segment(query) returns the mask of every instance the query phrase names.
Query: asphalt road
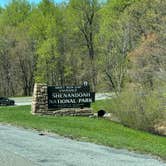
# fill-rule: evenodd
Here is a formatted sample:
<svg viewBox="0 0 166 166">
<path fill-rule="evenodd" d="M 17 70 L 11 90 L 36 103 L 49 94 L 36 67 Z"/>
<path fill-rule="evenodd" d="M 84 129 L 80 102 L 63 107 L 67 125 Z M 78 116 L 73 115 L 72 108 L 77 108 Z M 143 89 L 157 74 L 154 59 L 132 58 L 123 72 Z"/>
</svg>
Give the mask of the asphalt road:
<svg viewBox="0 0 166 166">
<path fill-rule="evenodd" d="M 15 105 L 31 105 L 32 101 L 32 97 L 15 97 L 10 99 L 13 99 L 15 101 Z M 114 94 L 106 93 L 97 93 L 95 96 L 96 100 L 100 100 L 112 97 L 113 95 Z"/>
<path fill-rule="evenodd" d="M 142 155 L 126 151 L 127 150 L 119 150 L 107 147 L 85 142 L 80 142 L 52 134 L 46 134 L 41 136 L 39 132 L 30 130 L 26 130 L 21 128 L 17 128 L 9 125 L 4 125 L 0 124 L 0 166 L 38 166 L 36 165 L 45 166 L 166 166 L 166 163 L 165 163 L 147 155 Z"/>
<path fill-rule="evenodd" d="M 22 105 L 31 105 L 32 101 L 32 97 L 16 97 L 12 98 L 9 98 L 15 101 L 15 105 L 19 105 L 17 106 Z"/>
</svg>

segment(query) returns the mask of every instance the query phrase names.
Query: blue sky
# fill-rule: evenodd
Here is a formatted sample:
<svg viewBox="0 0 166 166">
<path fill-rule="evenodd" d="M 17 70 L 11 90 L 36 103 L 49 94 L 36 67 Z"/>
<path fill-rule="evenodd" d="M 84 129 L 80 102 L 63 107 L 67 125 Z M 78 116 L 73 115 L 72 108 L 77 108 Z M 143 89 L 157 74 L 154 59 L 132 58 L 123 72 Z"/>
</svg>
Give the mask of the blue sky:
<svg viewBox="0 0 166 166">
<path fill-rule="evenodd" d="M 4 6 L 10 2 L 10 0 L 0 0 L 0 6 Z M 42 0 L 27 0 L 32 3 L 33 1 L 33 3 L 37 3 L 41 1 Z M 53 0 L 58 3 L 59 3 L 65 0 Z"/>
</svg>

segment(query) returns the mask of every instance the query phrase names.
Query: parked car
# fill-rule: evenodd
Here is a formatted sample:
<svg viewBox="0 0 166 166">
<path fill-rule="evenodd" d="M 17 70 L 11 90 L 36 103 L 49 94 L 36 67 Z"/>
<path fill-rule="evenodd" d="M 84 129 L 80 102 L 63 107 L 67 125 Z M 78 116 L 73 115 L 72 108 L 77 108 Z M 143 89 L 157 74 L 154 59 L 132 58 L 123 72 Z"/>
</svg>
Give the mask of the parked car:
<svg viewBox="0 0 166 166">
<path fill-rule="evenodd" d="M 0 97 L 0 106 L 8 106 L 16 104 L 15 103 L 15 101 L 10 99 L 6 97 Z"/>
</svg>

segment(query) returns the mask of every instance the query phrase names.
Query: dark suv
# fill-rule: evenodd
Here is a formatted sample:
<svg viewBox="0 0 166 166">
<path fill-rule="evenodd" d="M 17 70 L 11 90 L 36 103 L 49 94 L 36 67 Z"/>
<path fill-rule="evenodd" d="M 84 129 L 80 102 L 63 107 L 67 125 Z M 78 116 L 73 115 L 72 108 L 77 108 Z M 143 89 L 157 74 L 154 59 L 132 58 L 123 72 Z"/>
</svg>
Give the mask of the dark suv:
<svg viewBox="0 0 166 166">
<path fill-rule="evenodd" d="M 14 105 L 15 103 L 15 101 L 5 97 L 0 97 L 0 106 L 5 106 Z"/>
</svg>

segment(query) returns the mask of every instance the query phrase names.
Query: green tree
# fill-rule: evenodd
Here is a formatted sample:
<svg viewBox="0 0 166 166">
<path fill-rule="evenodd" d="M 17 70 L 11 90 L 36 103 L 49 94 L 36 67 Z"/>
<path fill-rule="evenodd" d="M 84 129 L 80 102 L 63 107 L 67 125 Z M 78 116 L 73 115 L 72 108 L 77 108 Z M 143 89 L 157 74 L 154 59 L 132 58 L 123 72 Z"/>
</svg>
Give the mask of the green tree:
<svg viewBox="0 0 166 166">
<path fill-rule="evenodd" d="M 101 17 L 100 28 L 100 32 L 98 36 L 100 43 L 101 54 L 101 58 L 103 62 L 103 71 L 105 74 L 107 79 L 110 86 L 114 91 L 119 93 L 123 87 L 124 82 L 126 77 L 127 67 L 127 56 L 132 47 L 131 42 L 131 30 L 132 28 L 129 23 L 129 16 L 124 12 L 136 1 L 124 0 L 126 1 L 119 0 L 121 1 L 116 1 L 112 0 L 114 1 L 109 1 L 105 6 L 105 7 L 100 10 Z"/>
<path fill-rule="evenodd" d="M 7 78 L 3 81 L 8 83 L 6 85 L 8 86 L 2 85 L 9 91 L 4 93 L 6 96 L 11 95 L 31 95 L 34 82 L 34 77 L 33 79 L 34 73 L 33 74 L 34 68 L 34 64 L 33 66 L 34 58 L 34 52 L 31 40 L 27 37 L 27 31 L 28 27 L 24 24 L 29 15 L 31 11 L 31 9 L 30 4 L 26 1 L 21 1 L 13 0 L 4 10 L 1 15 L 1 21 L 0 25 L 1 33 L 1 37 L 2 45 L 1 50 L 2 64 L 4 64 L 5 65 L 2 71 L 6 74 L 3 76 Z"/>
<path fill-rule="evenodd" d="M 64 85 L 65 83 L 65 63 L 66 57 L 65 59 L 66 53 L 65 55 L 66 48 L 65 33 L 65 24 L 63 18 L 64 13 L 63 12 L 63 6 L 56 6 L 53 1 L 45 0 L 44 0 L 39 4 L 38 8 L 33 10 L 30 20 L 30 22 L 34 20 L 34 16 L 35 17 L 37 21 L 33 22 L 32 27 L 30 31 L 31 36 L 35 36 L 37 44 L 37 50 L 36 48 L 38 60 L 36 76 L 36 80 L 39 82 L 45 82 L 49 84 L 57 84 Z"/>
<path fill-rule="evenodd" d="M 26 0 L 12 0 L 6 7 L 4 11 L 3 12 L 3 18 L 4 18 L 3 20 L 5 24 L 12 26 L 16 26 L 21 23 L 24 22 L 30 13 L 31 11 L 31 7 L 28 1 Z"/>
<path fill-rule="evenodd" d="M 95 50 L 96 50 L 95 45 L 95 37 L 98 31 L 99 26 L 98 17 L 98 12 L 100 8 L 100 3 L 96 0 L 80 0 L 82 1 L 71 0 L 69 3 L 70 16 L 72 17 L 71 21 L 73 22 L 73 28 L 76 29 L 79 35 L 82 40 L 82 46 L 86 48 L 88 52 L 87 54 L 89 58 L 90 64 L 90 68 L 88 69 L 87 67 L 87 70 L 89 70 L 90 81 L 92 85 L 92 89 L 95 90 L 96 85 L 97 81 L 97 73 L 95 63 L 95 59 L 96 55 Z M 87 62 L 84 63 L 88 63 L 88 60 Z"/>
<path fill-rule="evenodd" d="M 152 89 L 156 88 L 156 85 L 159 86 L 161 85 L 161 82 L 165 82 L 164 78 L 166 74 L 166 66 L 165 51 L 164 47 L 166 38 L 164 34 L 165 34 L 166 20 L 165 18 L 166 2 L 161 0 L 149 1 L 145 0 L 147 1 L 141 1 L 131 6 L 127 12 L 130 16 L 129 21 L 132 25 L 133 29 L 133 33 L 135 33 L 138 39 L 137 38 L 138 43 L 136 48 L 131 53 L 130 59 L 133 66 L 130 71 L 133 82 L 138 84 L 143 87 Z"/>
</svg>

